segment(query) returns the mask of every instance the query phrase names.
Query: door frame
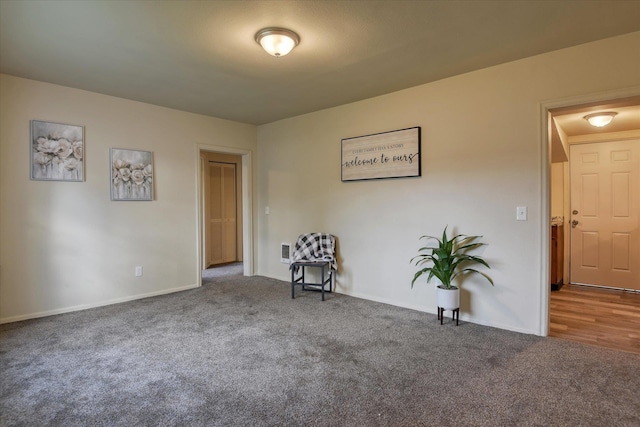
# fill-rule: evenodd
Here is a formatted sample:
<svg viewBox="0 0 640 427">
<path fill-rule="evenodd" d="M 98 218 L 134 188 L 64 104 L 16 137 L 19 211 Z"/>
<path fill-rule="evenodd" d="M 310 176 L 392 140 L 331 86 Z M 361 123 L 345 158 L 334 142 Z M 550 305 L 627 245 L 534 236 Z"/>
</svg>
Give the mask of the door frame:
<svg viewBox="0 0 640 427">
<path fill-rule="evenodd" d="M 234 195 L 236 211 L 235 226 L 235 236 L 236 248 L 235 253 L 236 261 L 241 261 L 243 258 L 243 253 L 242 200 L 242 157 L 238 155 L 223 154 L 215 152 L 200 151 L 200 155 L 203 161 L 203 207 L 203 252 L 202 254 L 203 268 L 208 268 L 211 260 L 207 257 L 208 251 L 212 248 L 208 247 L 209 229 L 210 212 L 207 212 L 211 202 L 209 193 L 207 193 L 208 185 L 207 180 L 210 176 L 208 174 L 211 162 L 223 165 L 232 165 L 234 170 Z"/>
<path fill-rule="evenodd" d="M 547 336 L 549 331 L 549 310 L 550 288 L 549 284 L 550 270 L 551 232 L 551 205 L 550 201 L 551 191 L 550 171 L 551 167 L 551 115 L 550 110 L 592 103 L 603 103 L 629 97 L 640 96 L 640 86 L 559 99 L 542 101 L 539 109 L 541 144 L 540 150 L 541 156 L 541 217 L 540 226 L 542 236 L 541 241 L 541 259 L 540 308 L 539 336 Z"/>
<path fill-rule="evenodd" d="M 242 160 L 242 221 L 243 235 L 242 239 L 243 243 L 243 272 L 244 276 L 253 276 L 254 272 L 253 239 L 253 211 L 252 158 L 252 154 L 251 150 L 236 148 L 203 144 L 198 144 L 196 152 L 196 187 L 197 201 L 196 206 L 197 250 L 197 284 L 202 287 L 202 275 L 204 251 L 204 187 L 203 183 L 204 175 L 204 166 L 200 156 L 201 152 L 212 152 L 226 154 L 240 155 Z"/>
</svg>

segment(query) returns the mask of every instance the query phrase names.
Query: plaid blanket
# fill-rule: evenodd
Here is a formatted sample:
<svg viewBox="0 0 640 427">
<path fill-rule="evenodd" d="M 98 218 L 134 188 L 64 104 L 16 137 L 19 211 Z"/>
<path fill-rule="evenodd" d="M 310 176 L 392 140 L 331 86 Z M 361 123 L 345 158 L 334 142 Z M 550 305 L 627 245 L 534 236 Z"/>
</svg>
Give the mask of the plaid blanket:
<svg viewBox="0 0 640 427">
<path fill-rule="evenodd" d="M 335 254 L 335 239 L 333 235 L 324 233 L 308 233 L 299 236 L 296 243 L 292 259 L 292 264 L 298 261 L 330 261 L 330 269 L 337 271 L 337 264 Z"/>
</svg>

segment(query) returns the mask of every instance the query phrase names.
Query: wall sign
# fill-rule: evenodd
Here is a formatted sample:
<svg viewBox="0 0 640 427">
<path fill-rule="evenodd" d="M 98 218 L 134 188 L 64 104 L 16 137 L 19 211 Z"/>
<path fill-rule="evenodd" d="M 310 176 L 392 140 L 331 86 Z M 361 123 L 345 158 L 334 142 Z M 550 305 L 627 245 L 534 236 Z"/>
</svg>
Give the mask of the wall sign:
<svg viewBox="0 0 640 427">
<path fill-rule="evenodd" d="M 421 157 L 420 153 L 421 127 L 414 127 L 405 129 L 357 137 L 342 139 L 341 170 L 341 178 L 342 182 L 349 181 L 391 178 L 414 177 L 421 176 Z"/>
</svg>

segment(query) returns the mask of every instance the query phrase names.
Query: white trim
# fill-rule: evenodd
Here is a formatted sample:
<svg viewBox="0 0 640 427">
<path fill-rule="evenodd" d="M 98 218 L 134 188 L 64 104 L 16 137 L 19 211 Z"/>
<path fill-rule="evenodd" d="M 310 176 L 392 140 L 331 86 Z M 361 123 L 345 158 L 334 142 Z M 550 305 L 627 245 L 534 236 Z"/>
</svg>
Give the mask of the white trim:
<svg viewBox="0 0 640 427">
<path fill-rule="evenodd" d="M 253 198 L 252 179 L 252 154 L 251 150 L 229 147 L 219 146 L 204 144 L 198 144 L 196 152 L 196 163 L 198 166 L 196 172 L 196 210 L 197 234 L 196 238 L 197 250 L 197 273 L 198 283 L 202 284 L 203 254 L 203 243 L 202 234 L 204 229 L 203 224 L 203 187 L 202 183 L 203 175 L 203 166 L 200 160 L 200 155 L 201 151 L 241 155 L 242 157 L 242 201 L 243 253 L 243 274 L 246 276 L 253 276 L 254 272 L 253 229 L 253 209 L 252 202 Z"/>
<path fill-rule="evenodd" d="M 196 288 L 201 286 L 201 281 L 200 283 L 185 286 L 158 291 L 115 299 L 92 304 L 86 304 L 54 310 L 33 313 L 5 318 L 0 319 L 0 324 L 9 323 L 55 315 L 90 309 L 100 307 L 141 299 L 183 291 Z"/>
<path fill-rule="evenodd" d="M 640 95 L 640 85 L 622 89 L 553 100 L 544 101 L 540 103 L 541 143 L 541 160 L 540 164 L 541 172 L 541 208 L 542 212 L 541 219 L 541 271 L 542 275 L 540 279 L 540 318 L 538 335 L 547 336 L 549 331 L 549 309 L 550 287 L 548 279 L 550 275 L 549 267 L 550 255 L 550 194 L 549 173 L 551 161 L 549 148 L 551 141 L 551 137 L 549 133 L 549 118 L 550 110 L 557 108 L 562 108 L 600 102 L 608 102 Z"/>
<path fill-rule="evenodd" d="M 379 303 L 385 304 L 396 307 L 413 310 L 419 312 L 433 315 L 437 315 L 437 309 L 435 306 L 431 309 L 420 305 L 377 297 L 357 292 L 345 291 L 337 291 L 335 287 L 333 293 L 346 296 Z M 467 314 L 460 312 L 460 320 L 470 323 L 507 330 L 524 334 L 537 335 L 537 331 L 523 328 L 515 327 L 511 324 L 506 324 L 486 321 L 485 319 L 481 319 L 473 318 Z M 269 275 L 262 275 L 265 277 L 283 282 L 283 285 L 290 287 L 290 278 L 284 278 L 279 276 Z M 446 315 L 450 317 L 451 314 Z"/>
<path fill-rule="evenodd" d="M 541 183 L 539 196 L 541 200 L 540 229 L 540 256 L 541 264 L 540 289 L 539 316 L 538 335 L 543 336 L 548 336 L 549 316 L 549 299 L 550 285 L 547 278 L 550 277 L 550 235 L 551 231 L 550 222 L 551 218 L 550 205 L 550 182 L 551 152 L 550 148 L 551 140 L 551 123 L 549 119 L 550 114 L 548 107 L 544 104 L 540 104 L 541 137 L 542 143 L 540 149 L 540 153 Z"/>
<path fill-rule="evenodd" d="M 385 304 L 393 306 L 417 311 L 428 314 L 437 315 L 437 308 L 432 309 L 428 309 L 422 306 L 411 304 L 405 304 L 397 301 L 393 301 L 383 298 L 374 297 L 358 293 L 346 292 L 335 292 L 339 294 L 361 299 Z M 489 322 L 483 319 L 473 318 L 467 314 L 460 312 L 460 320 L 470 323 L 507 330 L 524 334 L 537 335 L 537 331 L 528 329 L 515 327 L 511 324 L 506 324 L 493 322 Z M 450 314 L 446 315 L 450 318 Z"/>
</svg>

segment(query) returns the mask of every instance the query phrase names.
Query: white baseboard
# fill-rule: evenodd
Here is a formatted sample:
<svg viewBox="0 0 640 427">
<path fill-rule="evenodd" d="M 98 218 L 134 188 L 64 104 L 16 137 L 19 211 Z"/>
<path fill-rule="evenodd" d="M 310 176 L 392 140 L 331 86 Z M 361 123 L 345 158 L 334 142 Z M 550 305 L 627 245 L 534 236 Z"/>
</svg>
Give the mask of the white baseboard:
<svg viewBox="0 0 640 427">
<path fill-rule="evenodd" d="M 383 298 L 378 298 L 365 294 L 354 292 L 348 292 L 340 291 L 336 289 L 335 293 L 341 294 L 357 298 L 409 309 L 417 311 L 437 315 L 437 310 L 435 306 L 433 310 L 426 309 L 422 306 L 401 303 Z M 476 324 L 520 333 L 540 336 L 541 335 L 539 331 L 515 327 L 509 324 L 504 324 L 473 318 L 460 312 L 460 320 Z M 267 275 L 258 273 L 258 275 L 290 283 L 290 278 L 285 278 L 278 276 Z"/>
<path fill-rule="evenodd" d="M 201 286 L 197 284 L 185 286 L 131 296 L 105 301 L 97 303 L 87 304 L 52 310 L 4 318 L 0 318 L 0 324 L 9 323 L 32 319 L 83 310 L 126 302 L 139 299 L 168 294 L 200 287 Z"/>
<path fill-rule="evenodd" d="M 404 304 L 382 298 L 377 298 L 358 293 L 342 292 L 335 292 L 354 297 L 367 300 L 404 308 L 426 313 L 437 315 L 437 309 L 432 310 L 419 306 L 408 304 Z M 525 334 L 540 335 L 538 331 L 530 330 L 522 328 L 518 328 L 511 325 L 507 325 L 499 323 L 485 321 L 460 313 L 460 320 L 476 324 Z"/>
</svg>

